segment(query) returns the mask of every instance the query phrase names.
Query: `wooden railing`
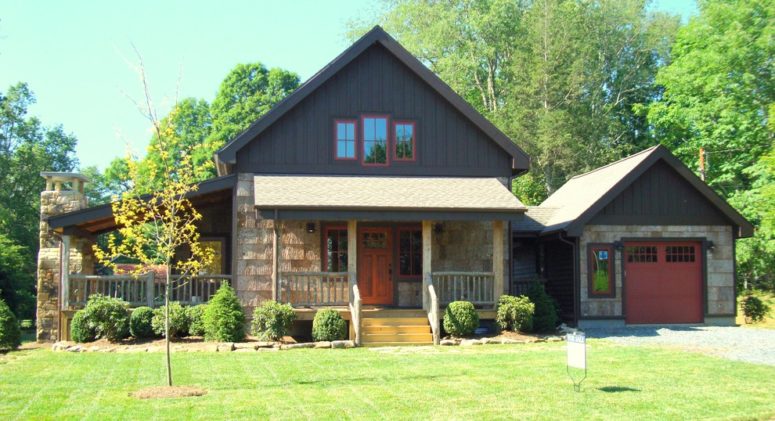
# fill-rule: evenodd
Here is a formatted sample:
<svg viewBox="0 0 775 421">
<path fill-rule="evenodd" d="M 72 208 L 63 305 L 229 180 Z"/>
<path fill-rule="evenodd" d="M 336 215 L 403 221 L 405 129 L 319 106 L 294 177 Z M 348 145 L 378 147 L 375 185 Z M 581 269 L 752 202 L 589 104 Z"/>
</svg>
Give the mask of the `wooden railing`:
<svg viewBox="0 0 775 421">
<path fill-rule="evenodd" d="M 278 301 L 295 306 L 344 306 L 350 304 L 350 291 L 347 272 L 289 272 L 281 273 L 278 291 Z"/>
<path fill-rule="evenodd" d="M 464 300 L 480 306 L 488 306 L 495 305 L 497 298 L 494 293 L 494 274 L 491 272 L 432 272 L 432 285 L 435 289 L 440 305 L 446 305 L 454 301 Z"/>
<path fill-rule="evenodd" d="M 145 306 L 153 307 L 163 304 L 165 285 L 164 280 L 154 278 L 154 274 L 151 273 L 137 277 L 128 275 L 92 275 L 72 274 L 68 275 L 68 287 L 64 290 L 63 302 L 65 308 L 79 308 L 84 306 L 91 295 L 100 294 L 124 300 L 132 307 Z M 190 305 L 208 302 L 223 282 L 230 282 L 231 276 L 227 275 L 199 275 L 185 278 L 175 275 L 171 279 L 170 300 Z"/>
</svg>

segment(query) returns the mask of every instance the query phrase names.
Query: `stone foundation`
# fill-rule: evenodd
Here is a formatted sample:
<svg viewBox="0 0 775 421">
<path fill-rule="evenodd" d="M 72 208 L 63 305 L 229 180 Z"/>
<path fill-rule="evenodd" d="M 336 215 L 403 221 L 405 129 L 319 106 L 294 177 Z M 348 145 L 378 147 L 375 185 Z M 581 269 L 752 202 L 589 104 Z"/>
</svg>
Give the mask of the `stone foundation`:
<svg viewBox="0 0 775 421">
<path fill-rule="evenodd" d="M 622 317 L 622 251 L 615 251 L 615 276 L 616 296 L 612 298 L 590 298 L 588 293 L 587 272 L 587 243 L 612 243 L 623 238 L 652 238 L 656 241 L 660 238 L 696 238 L 703 237 L 714 243 L 714 251 L 708 251 L 705 261 L 707 272 L 707 316 L 728 316 L 735 313 L 735 294 L 732 226 L 646 226 L 590 225 L 585 227 L 580 243 L 580 284 L 581 317 Z"/>
</svg>

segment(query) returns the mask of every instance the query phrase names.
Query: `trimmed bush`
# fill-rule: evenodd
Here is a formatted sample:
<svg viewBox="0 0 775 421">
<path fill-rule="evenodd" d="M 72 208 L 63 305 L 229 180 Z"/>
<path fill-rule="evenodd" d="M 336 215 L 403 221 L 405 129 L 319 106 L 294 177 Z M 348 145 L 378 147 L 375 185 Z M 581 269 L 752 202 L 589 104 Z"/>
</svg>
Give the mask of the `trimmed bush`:
<svg viewBox="0 0 775 421">
<path fill-rule="evenodd" d="M 170 302 L 169 307 L 169 325 L 170 337 L 184 337 L 188 335 L 190 322 L 185 308 L 178 302 Z M 154 310 L 152 321 L 152 328 L 154 333 L 158 336 L 165 337 L 165 305 Z"/>
<path fill-rule="evenodd" d="M 204 312 L 203 319 L 205 331 L 205 338 L 210 341 L 233 342 L 238 342 L 244 339 L 245 335 L 244 324 L 245 320 L 245 316 L 235 292 L 228 284 L 223 284 L 209 302 Z"/>
<path fill-rule="evenodd" d="M 535 310 L 535 306 L 527 296 L 518 296 L 502 295 L 499 299 L 496 319 L 497 323 L 501 329 L 515 331 L 531 331 L 533 324 L 533 317 Z"/>
<path fill-rule="evenodd" d="M 70 335 L 72 340 L 79 343 L 91 342 L 96 340 L 96 333 L 93 328 L 88 322 L 84 310 L 78 310 L 71 321 L 70 330 L 71 330 Z"/>
<path fill-rule="evenodd" d="M 130 320 L 130 332 L 133 337 L 140 339 L 151 338 L 156 336 L 153 329 L 152 320 L 154 316 L 154 310 L 149 307 L 138 307 L 131 313 Z"/>
<path fill-rule="evenodd" d="M 313 340 L 316 341 L 327 341 L 342 340 L 346 338 L 347 330 L 347 326 L 345 321 L 339 313 L 339 312 L 333 309 L 322 309 L 317 312 L 313 320 L 312 332 Z"/>
<path fill-rule="evenodd" d="M 204 312 L 206 308 L 206 304 L 201 304 L 199 305 L 191 306 L 186 309 L 188 318 L 190 323 L 188 333 L 192 336 L 204 336 L 205 332 L 203 318 Z"/>
<path fill-rule="evenodd" d="M 456 337 L 463 337 L 471 335 L 479 325 L 479 317 L 473 304 L 467 301 L 456 301 L 449 304 L 446 309 L 443 319 L 443 326 L 445 331 L 450 335 Z"/>
<path fill-rule="evenodd" d="M 17 348 L 20 344 L 21 335 L 17 319 L 4 300 L 0 299 L 0 351 L 8 351 Z"/>
<path fill-rule="evenodd" d="M 770 310 L 769 306 L 765 302 L 755 295 L 747 295 L 742 302 L 742 308 L 745 317 L 755 323 L 763 321 Z"/>
<path fill-rule="evenodd" d="M 103 338 L 113 342 L 126 338 L 130 335 L 130 318 L 127 303 L 119 299 L 96 294 L 90 297 L 84 309 L 77 312 L 71 325 L 71 336 L 77 342 L 88 342 Z"/>
<path fill-rule="evenodd" d="M 558 307 L 554 299 L 550 296 L 546 292 L 542 283 L 537 281 L 531 283 L 528 288 L 527 296 L 535 306 L 535 310 L 533 318 L 533 327 L 532 331 L 537 332 L 554 332 L 559 322 Z"/>
<path fill-rule="evenodd" d="M 296 317 L 292 307 L 288 304 L 280 304 L 273 300 L 269 300 L 264 302 L 254 310 L 252 325 L 252 333 L 257 336 L 262 340 L 269 340 L 276 341 L 287 335 Z"/>
</svg>

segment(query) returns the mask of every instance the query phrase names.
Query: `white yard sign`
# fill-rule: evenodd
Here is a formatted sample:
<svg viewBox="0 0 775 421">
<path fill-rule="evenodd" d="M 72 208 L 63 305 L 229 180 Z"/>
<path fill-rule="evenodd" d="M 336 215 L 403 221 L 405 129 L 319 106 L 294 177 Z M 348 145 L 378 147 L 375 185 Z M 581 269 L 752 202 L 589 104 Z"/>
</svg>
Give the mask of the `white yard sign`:
<svg viewBox="0 0 775 421">
<path fill-rule="evenodd" d="M 567 351 L 567 366 L 569 367 L 586 370 L 586 347 L 585 334 L 581 331 L 576 333 L 570 333 L 566 335 Z"/>
</svg>

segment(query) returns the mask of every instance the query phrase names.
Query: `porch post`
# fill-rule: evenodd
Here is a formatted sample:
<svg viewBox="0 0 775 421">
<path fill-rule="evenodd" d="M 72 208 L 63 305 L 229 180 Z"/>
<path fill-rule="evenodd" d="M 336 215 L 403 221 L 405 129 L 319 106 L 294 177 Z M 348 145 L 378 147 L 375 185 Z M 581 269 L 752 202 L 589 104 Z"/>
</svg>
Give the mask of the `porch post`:
<svg viewBox="0 0 775 421">
<path fill-rule="evenodd" d="M 357 220 L 348 220 L 347 227 L 347 236 L 348 234 L 347 243 L 348 259 L 347 266 L 349 286 L 350 301 L 352 301 L 352 286 L 357 283 Z"/>
<path fill-rule="evenodd" d="M 69 307 L 69 294 L 70 290 L 69 285 L 70 263 L 70 253 L 71 235 L 62 235 L 62 238 L 61 277 L 62 298 L 61 309 L 64 310 Z"/>
<path fill-rule="evenodd" d="M 500 297 L 504 292 L 504 223 L 500 220 L 495 220 L 492 222 L 493 234 L 493 262 L 494 284 L 493 290 L 494 294 L 493 298 L 496 303 Z"/>
<path fill-rule="evenodd" d="M 428 288 L 432 280 L 431 278 L 432 270 L 432 221 L 424 220 L 422 222 L 422 270 L 423 276 L 422 285 L 422 295 L 423 309 L 427 311 L 430 305 L 429 301 Z"/>
</svg>

